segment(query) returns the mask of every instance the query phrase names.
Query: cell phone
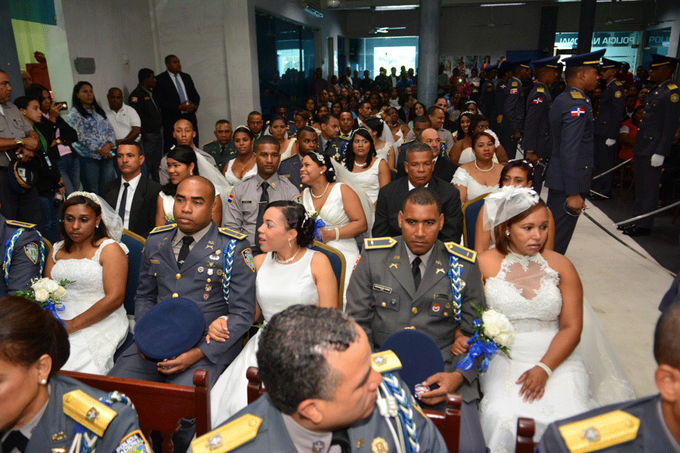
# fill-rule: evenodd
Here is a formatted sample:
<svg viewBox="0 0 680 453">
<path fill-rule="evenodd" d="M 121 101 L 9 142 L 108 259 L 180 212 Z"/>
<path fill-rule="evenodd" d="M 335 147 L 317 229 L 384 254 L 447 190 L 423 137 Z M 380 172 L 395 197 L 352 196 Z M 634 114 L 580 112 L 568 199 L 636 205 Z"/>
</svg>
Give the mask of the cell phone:
<svg viewBox="0 0 680 453">
<path fill-rule="evenodd" d="M 58 102 L 55 104 L 61 104 L 60 111 L 62 110 L 66 110 L 68 109 L 68 105 L 66 101 L 61 101 L 63 102 Z"/>
</svg>

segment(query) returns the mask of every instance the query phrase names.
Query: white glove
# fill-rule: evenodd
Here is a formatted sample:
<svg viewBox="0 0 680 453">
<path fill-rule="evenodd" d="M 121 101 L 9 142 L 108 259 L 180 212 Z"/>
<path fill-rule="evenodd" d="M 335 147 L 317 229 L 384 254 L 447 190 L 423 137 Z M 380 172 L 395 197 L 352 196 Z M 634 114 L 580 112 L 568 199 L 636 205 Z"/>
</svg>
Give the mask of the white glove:
<svg viewBox="0 0 680 453">
<path fill-rule="evenodd" d="M 612 139 L 607 139 L 605 143 L 607 147 L 610 147 L 615 145 L 616 144 L 616 140 Z"/>
<path fill-rule="evenodd" d="M 657 154 L 655 154 L 651 156 L 651 166 L 653 167 L 657 167 L 662 166 L 664 162 L 665 156 Z"/>
</svg>

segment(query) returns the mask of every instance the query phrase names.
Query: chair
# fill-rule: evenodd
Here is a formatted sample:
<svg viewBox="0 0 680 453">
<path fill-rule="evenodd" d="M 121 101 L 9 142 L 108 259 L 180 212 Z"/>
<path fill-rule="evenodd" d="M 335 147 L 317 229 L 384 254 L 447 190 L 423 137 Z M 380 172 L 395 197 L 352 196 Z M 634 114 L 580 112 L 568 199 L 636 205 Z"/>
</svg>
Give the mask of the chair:
<svg viewBox="0 0 680 453">
<path fill-rule="evenodd" d="M 144 435 L 150 440 L 150 430 L 160 431 L 163 440 L 162 453 L 173 453 L 172 436 L 182 418 L 196 418 L 196 436 L 198 437 L 211 431 L 210 398 L 210 385 L 209 372 L 205 370 L 198 370 L 194 373 L 193 382 L 195 387 L 184 386 L 131 379 L 96 375 L 76 372 L 60 371 L 60 374 L 74 378 L 90 386 L 105 392 L 110 392 L 116 390 L 125 394 L 135 406 L 139 419 L 139 424 Z"/>
<path fill-rule="evenodd" d="M 121 242 L 126 245 L 129 250 L 128 257 L 128 273 L 125 298 L 124 303 L 125 308 L 128 315 L 134 315 L 134 300 L 139 280 L 142 254 L 145 244 L 145 239 L 137 234 L 124 228 Z"/>
<path fill-rule="evenodd" d="M 519 417 L 517 423 L 516 453 L 533 453 L 535 449 L 535 444 L 533 440 L 533 437 L 535 433 L 535 421 L 531 418 L 523 418 Z"/>
<path fill-rule="evenodd" d="M 344 256 L 341 252 L 334 248 L 320 242 L 313 241 L 312 246 L 312 250 L 323 253 L 329 259 L 338 284 L 338 307 L 341 311 L 343 308 L 343 302 L 344 286 L 346 271 L 346 262 Z"/>
<path fill-rule="evenodd" d="M 475 233 L 477 219 L 481 209 L 484 204 L 484 198 L 489 194 L 484 194 L 472 200 L 467 201 L 463 207 L 462 210 L 464 218 L 463 232 L 464 238 L 464 244 L 466 248 L 474 249 Z"/>
<path fill-rule="evenodd" d="M 445 412 L 428 409 L 423 410 L 426 415 L 431 419 L 440 432 L 450 453 L 457 453 L 459 449 L 461 414 L 462 398 L 460 394 L 454 393 L 448 393 L 447 398 Z"/>
</svg>

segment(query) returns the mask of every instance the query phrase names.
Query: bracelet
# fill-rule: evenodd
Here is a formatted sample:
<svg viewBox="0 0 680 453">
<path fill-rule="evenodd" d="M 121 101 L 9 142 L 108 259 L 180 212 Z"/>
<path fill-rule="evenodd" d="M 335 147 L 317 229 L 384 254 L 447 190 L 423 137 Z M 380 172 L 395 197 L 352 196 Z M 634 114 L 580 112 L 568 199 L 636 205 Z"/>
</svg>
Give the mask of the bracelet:
<svg viewBox="0 0 680 453">
<path fill-rule="evenodd" d="M 339 229 L 337 226 L 335 229 L 334 227 L 335 233 L 335 239 L 336 241 L 339 240 Z"/>
<path fill-rule="evenodd" d="M 537 366 L 541 368 L 547 373 L 549 379 L 552 375 L 552 371 L 548 366 L 541 362 L 538 362 L 536 366 Z"/>
</svg>

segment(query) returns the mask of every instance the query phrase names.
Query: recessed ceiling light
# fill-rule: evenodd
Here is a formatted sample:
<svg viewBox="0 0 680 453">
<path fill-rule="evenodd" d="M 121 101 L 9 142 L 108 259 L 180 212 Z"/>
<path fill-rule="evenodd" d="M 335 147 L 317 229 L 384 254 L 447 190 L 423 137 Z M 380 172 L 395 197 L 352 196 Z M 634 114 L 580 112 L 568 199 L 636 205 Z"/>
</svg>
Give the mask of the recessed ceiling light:
<svg viewBox="0 0 680 453">
<path fill-rule="evenodd" d="M 523 6 L 527 4 L 524 2 L 516 2 L 514 3 L 492 3 L 482 4 L 479 6 L 484 7 L 494 7 L 513 6 Z"/>
<path fill-rule="evenodd" d="M 418 5 L 393 5 L 389 6 L 376 6 L 375 9 L 377 11 L 387 11 L 408 10 L 412 10 L 416 9 L 420 6 Z"/>
</svg>

